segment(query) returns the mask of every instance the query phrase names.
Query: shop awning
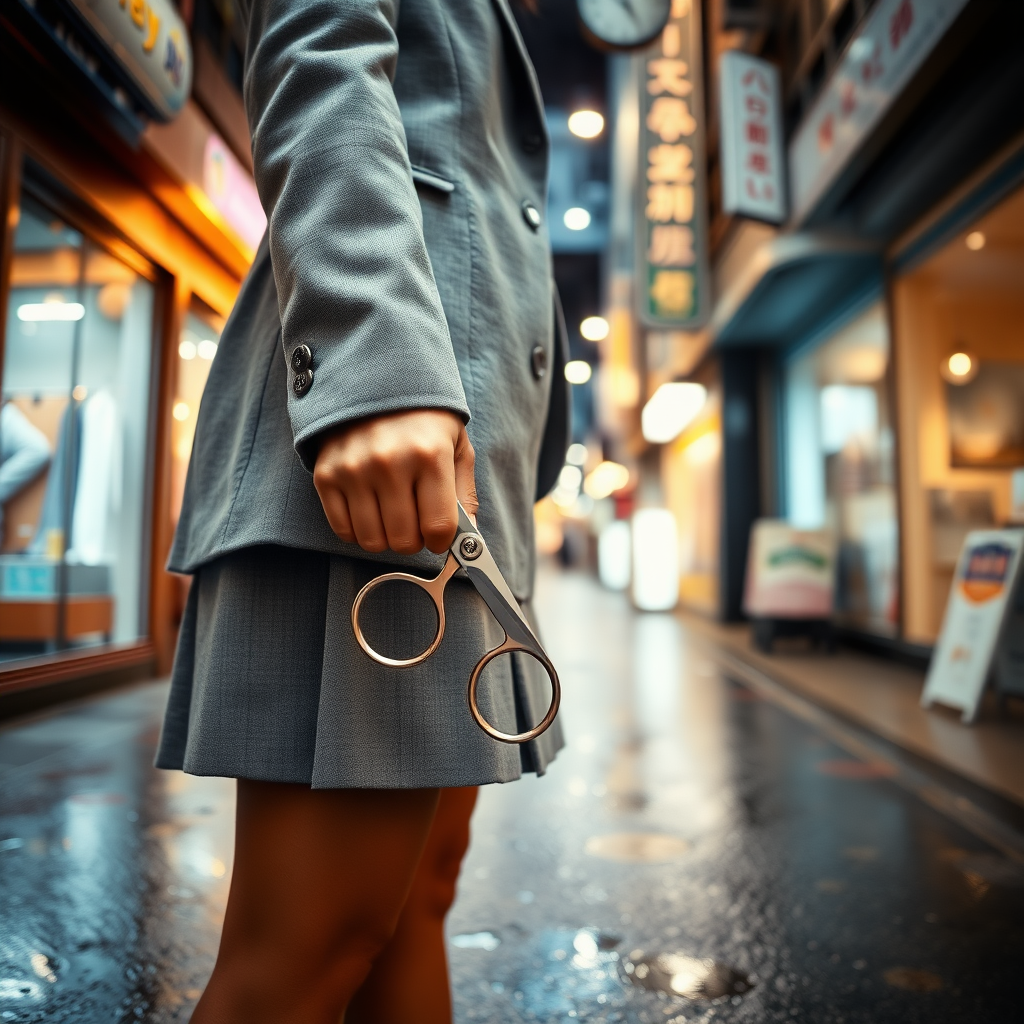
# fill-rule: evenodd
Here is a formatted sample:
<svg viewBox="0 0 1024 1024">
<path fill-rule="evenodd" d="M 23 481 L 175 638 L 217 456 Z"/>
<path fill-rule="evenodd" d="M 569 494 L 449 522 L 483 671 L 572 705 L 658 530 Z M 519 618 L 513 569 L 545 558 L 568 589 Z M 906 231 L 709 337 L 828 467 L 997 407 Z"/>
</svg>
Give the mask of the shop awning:
<svg viewBox="0 0 1024 1024">
<path fill-rule="evenodd" d="M 809 233 L 777 235 L 761 244 L 718 299 L 710 326 L 714 346 L 750 345 L 785 346 L 795 344 L 825 326 L 850 305 L 881 282 L 882 259 L 879 247 L 852 239 Z"/>
</svg>

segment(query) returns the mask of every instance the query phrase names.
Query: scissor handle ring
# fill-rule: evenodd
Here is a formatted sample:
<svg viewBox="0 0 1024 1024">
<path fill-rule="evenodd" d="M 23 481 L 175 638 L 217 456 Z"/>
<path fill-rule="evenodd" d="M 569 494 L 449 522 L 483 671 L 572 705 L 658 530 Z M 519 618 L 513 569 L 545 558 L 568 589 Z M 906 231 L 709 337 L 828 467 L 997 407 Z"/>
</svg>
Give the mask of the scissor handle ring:
<svg viewBox="0 0 1024 1024">
<path fill-rule="evenodd" d="M 474 668 L 470 678 L 468 690 L 468 702 L 472 716 L 480 728 L 494 739 L 504 743 L 521 744 L 536 738 L 549 728 L 557 714 L 560 702 L 560 684 L 556 670 L 544 654 L 507 637 L 503 643 L 485 654 Z M 483 670 L 488 664 L 499 656 L 517 651 L 529 655 L 539 662 L 546 671 L 552 686 L 552 698 L 548 709 L 543 719 L 534 727 L 522 733 L 512 734 L 501 732 L 489 723 L 480 711 L 477 701 L 478 684 Z"/>
<path fill-rule="evenodd" d="M 445 566 L 435 578 L 427 579 L 404 572 L 387 573 L 373 579 L 361 588 L 352 605 L 351 617 L 354 633 L 358 644 L 367 655 L 380 664 L 392 667 L 411 667 L 422 663 L 436 651 L 443 638 L 445 630 L 444 591 L 448 581 L 460 567 L 453 554 L 449 553 Z M 360 627 L 359 618 L 361 607 L 366 597 L 379 586 L 394 581 L 406 582 L 416 585 L 430 596 L 435 606 L 438 617 L 437 633 L 427 648 L 420 654 L 408 659 L 392 659 L 380 654 L 371 647 Z"/>
</svg>

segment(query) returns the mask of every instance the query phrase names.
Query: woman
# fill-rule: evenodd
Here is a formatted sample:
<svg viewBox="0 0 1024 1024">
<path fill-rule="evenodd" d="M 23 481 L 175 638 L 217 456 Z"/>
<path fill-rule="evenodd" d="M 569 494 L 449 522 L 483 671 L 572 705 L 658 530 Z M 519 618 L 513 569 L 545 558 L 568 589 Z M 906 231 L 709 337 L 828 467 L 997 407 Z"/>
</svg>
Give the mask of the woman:
<svg viewBox="0 0 1024 1024">
<path fill-rule="evenodd" d="M 205 391 L 171 569 L 195 574 L 183 623 L 158 765 L 239 779 L 235 864 L 218 963 L 192 1019 L 197 1023 L 450 1021 L 443 927 L 464 850 L 477 786 L 542 771 L 561 743 L 557 725 L 524 748 L 495 743 L 474 725 L 464 690 L 474 661 L 502 635 L 471 588 L 454 580 L 447 597 L 449 628 L 438 652 L 414 670 L 382 668 L 358 650 L 348 615 L 362 583 L 393 564 L 433 573 L 455 533 L 457 496 L 477 521 L 516 597 L 529 600 L 533 571 L 532 502 L 554 483 L 566 445 L 567 399 L 543 211 L 548 146 L 536 81 L 505 0 L 253 0 L 248 5 L 244 95 L 251 129 L 255 178 L 270 224 L 227 326 Z M 534 663 L 502 658 L 490 669 L 489 720 L 510 732 L 541 719 L 549 699 L 546 679 Z M 372 604 L 365 627 L 377 649 L 400 658 L 424 647 L 433 618 L 404 591 Z"/>
</svg>

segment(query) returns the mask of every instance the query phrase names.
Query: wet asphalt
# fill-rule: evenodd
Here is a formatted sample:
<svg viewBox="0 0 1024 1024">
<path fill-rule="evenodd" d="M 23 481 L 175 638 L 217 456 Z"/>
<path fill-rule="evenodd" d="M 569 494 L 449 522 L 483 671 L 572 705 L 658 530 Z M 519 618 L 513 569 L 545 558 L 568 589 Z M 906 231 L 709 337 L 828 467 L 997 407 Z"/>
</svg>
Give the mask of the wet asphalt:
<svg viewBox="0 0 1024 1024">
<path fill-rule="evenodd" d="M 673 615 L 633 614 L 623 596 L 604 592 L 585 574 L 542 572 L 536 603 L 546 643 L 562 675 L 567 746 L 545 777 L 485 789 L 474 822 L 474 836 L 449 928 L 457 1021 L 728 1022 L 807 1021 L 816 1024 L 998 1024 L 1020 1021 L 1024 967 L 1024 866 L 928 807 L 874 764 L 857 760 L 811 725 L 726 676 L 707 640 Z M 156 682 L 0 728 L 0 1021 L 57 1022 L 186 1021 L 212 965 L 231 872 L 233 783 L 155 771 L 151 765 L 166 687 Z"/>
</svg>

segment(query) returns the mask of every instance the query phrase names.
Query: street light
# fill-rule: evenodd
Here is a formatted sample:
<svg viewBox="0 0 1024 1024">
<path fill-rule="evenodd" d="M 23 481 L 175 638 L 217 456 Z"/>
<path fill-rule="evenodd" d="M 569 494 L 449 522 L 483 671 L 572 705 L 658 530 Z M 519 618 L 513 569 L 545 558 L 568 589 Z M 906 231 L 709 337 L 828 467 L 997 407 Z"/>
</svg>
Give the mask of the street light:
<svg viewBox="0 0 1024 1024">
<path fill-rule="evenodd" d="M 661 385 L 644 407 L 641 416 L 642 435 L 649 443 L 668 443 L 680 434 L 694 419 L 703 407 L 707 392 L 703 385 L 687 382 L 674 382 Z"/>
<path fill-rule="evenodd" d="M 592 368 L 590 363 L 584 360 L 571 360 L 565 364 L 565 377 L 568 382 L 575 385 L 581 385 L 586 383 L 590 380 L 592 373 Z"/>
<path fill-rule="evenodd" d="M 574 207 L 567 210 L 564 215 L 563 220 L 565 227 L 570 230 L 577 231 L 585 230 L 591 224 L 591 216 L 588 210 L 581 207 Z"/>
<path fill-rule="evenodd" d="M 604 127 L 604 117 L 597 111 L 584 109 L 573 112 L 568 119 L 569 130 L 579 138 L 590 139 L 600 135 Z"/>
<path fill-rule="evenodd" d="M 598 316 L 588 316 L 580 323 L 580 334 L 586 341 L 597 342 L 604 340 L 608 336 L 610 329 L 609 323 L 604 317 Z"/>
</svg>

